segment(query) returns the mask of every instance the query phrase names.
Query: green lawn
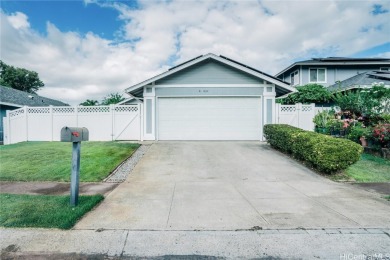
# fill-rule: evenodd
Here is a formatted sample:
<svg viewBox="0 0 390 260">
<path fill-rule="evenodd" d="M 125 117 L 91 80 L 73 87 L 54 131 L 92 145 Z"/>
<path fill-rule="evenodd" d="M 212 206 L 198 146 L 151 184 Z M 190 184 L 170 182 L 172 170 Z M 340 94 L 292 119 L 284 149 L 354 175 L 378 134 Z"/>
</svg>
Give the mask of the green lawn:
<svg viewBox="0 0 390 260">
<path fill-rule="evenodd" d="M 80 196 L 78 206 L 72 208 L 69 203 L 70 197 L 68 196 L 33 195 L 0 194 L 0 226 L 7 227 L 32 227 L 51 228 L 70 229 L 83 215 L 89 211 L 104 198 L 102 195 L 86 196 Z"/>
<path fill-rule="evenodd" d="M 25 142 L 11 145 L 0 146 L 0 181 L 70 181 L 71 160 L 72 152 L 72 143 L 54 142 Z M 112 142 L 83 142 L 81 146 L 81 154 L 80 181 L 89 182 L 101 181 L 111 173 L 118 165 L 132 154 L 139 146 L 139 144 Z"/>
<path fill-rule="evenodd" d="M 363 154 L 358 162 L 351 166 L 345 170 L 345 174 L 359 182 L 390 182 L 390 161 L 385 159 L 381 158 L 368 154 Z"/>
</svg>

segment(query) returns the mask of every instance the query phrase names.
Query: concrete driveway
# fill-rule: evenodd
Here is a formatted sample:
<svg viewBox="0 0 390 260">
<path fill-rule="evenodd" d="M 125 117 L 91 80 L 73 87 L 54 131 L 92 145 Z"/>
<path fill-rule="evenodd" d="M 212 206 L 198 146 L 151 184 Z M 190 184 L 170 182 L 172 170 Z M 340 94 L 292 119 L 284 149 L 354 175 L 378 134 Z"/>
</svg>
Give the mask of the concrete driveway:
<svg viewBox="0 0 390 260">
<path fill-rule="evenodd" d="M 358 189 L 347 184 L 336 183 L 314 173 L 288 157 L 272 149 L 267 144 L 256 142 L 158 142 L 153 145 L 135 168 L 127 180 L 110 193 L 101 205 L 76 224 L 76 229 L 101 229 L 160 230 L 229 230 L 266 229 L 327 228 L 390 228 L 390 203 L 372 193 Z"/>
</svg>

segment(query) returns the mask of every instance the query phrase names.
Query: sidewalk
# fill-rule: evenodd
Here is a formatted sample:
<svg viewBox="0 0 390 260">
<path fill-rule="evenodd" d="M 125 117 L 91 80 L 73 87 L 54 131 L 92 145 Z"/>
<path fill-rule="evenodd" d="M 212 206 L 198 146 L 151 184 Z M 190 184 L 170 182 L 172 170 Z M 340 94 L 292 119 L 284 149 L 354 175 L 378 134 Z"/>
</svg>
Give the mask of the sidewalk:
<svg viewBox="0 0 390 260">
<path fill-rule="evenodd" d="M 318 259 L 366 259 L 364 258 L 345 258 L 349 256 L 376 255 L 382 255 L 382 259 L 390 259 L 390 229 L 312 229 L 308 230 L 298 229 L 275 229 L 251 231 L 151 231 L 117 230 L 73 230 L 67 231 L 36 229 L 0 229 L 1 239 L 2 259 L 93 259 L 136 259 L 142 257 L 142 259 L 246 259 L 250 258 L 273 259 L 287 258 Z"/>
</svg>

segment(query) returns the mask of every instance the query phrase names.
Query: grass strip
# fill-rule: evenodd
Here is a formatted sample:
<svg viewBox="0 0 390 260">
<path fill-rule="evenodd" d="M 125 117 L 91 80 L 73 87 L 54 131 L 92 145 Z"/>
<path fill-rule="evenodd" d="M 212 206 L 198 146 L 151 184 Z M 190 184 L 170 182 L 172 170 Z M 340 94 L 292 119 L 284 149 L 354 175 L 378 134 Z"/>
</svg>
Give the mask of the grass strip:
<svg viewBox="0 0 390 260">
<path fill-rule="evenodd" d="M 346 175 L 353 178 L 358 182 L 390 182 L 390 161 L 385 159 L 368 154 L 362 154 L 361 159 L 356 163 L 352 165 L 345 170 Z"/>
<path fill-rule="evenodd" d="M 0 146 L 0 181 L 50 181 L 69 182 L 70 178 L 72 149 L 72 143 L 52 142 L 24 142 L 12 145 Z M 109 175 L 118 165 L 130 156 L 140 145 L 135 143 L 113 142 L 83 142 L 81 146 L 80 182 L 99 182 Z"/>
<path fill-rule="evenodd" d="M 78 206 L 74 207 L 70 207 L 70 196 L 36 195 L 6 194 L 0 194 L 0 226 L 7 227 L 28 227 L 51 228 L 68 229 L 72 228 L 79 219 L 104 199 L 103 195 L 84 196 L 80 196 Z"/>
</svg>

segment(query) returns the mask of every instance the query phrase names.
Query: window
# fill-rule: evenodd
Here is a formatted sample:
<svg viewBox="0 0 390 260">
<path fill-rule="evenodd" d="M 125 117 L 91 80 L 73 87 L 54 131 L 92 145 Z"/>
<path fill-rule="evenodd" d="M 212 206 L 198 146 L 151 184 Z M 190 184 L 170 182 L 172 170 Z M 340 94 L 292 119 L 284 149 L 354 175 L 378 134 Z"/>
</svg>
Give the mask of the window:
<svg viewBox="0 0 390 260">
<path fill-rule="evenodd" d="M 315 69 L 309 69 L 309 82 L 314 83 L 325 83 L 326 81 L 326 69 L 324 68 L 319 68 Z"/>
<path fill-rule="evenodd" d="M 300 83 L 299 76 L 299 72 L 298 70 L 290 74 L 291 80 L 291 85 L 293 86 L 301 84 Z"/>
<path fill-rule="evenodd" d="M 381 66 L 380 71 L 390 71 L 390 68 L 388 67 L 382 67 Z"/>
</svg>

